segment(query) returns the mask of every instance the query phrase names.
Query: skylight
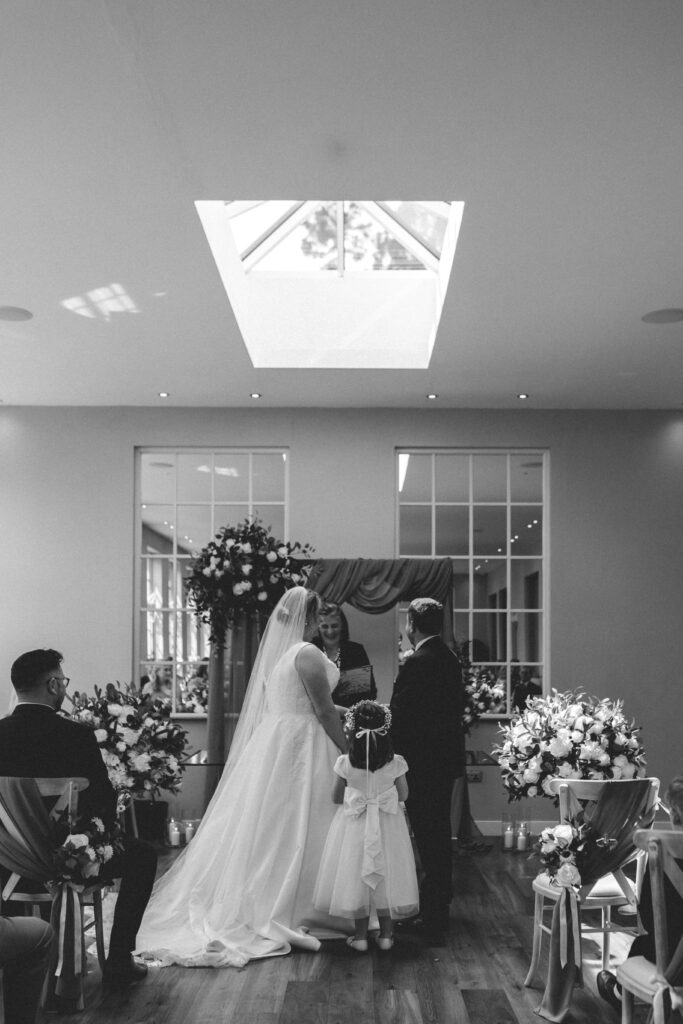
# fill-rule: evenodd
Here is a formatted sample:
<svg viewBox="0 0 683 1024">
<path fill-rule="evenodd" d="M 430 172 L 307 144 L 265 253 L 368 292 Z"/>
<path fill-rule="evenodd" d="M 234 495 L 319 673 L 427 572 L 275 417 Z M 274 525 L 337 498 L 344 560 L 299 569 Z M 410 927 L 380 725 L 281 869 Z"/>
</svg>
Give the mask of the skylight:
<svg viewBox="0 0 683 1024">
<path fill-rule="evenodd" d="M 195 204 L 254 367 L 369 368 L 424 368 L 428 366 L 450 274 L 464 207 L 462 202 L 428 201 L 288 200 L 234 201 L 199 201 Z"/>
</svg>

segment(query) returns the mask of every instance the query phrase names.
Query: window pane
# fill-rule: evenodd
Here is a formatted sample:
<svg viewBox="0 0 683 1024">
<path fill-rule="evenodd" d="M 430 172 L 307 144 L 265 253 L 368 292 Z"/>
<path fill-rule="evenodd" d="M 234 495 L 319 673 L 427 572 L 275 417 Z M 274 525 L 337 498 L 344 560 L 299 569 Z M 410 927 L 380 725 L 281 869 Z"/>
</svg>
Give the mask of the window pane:
<svg viewBox="0 0 683 1024">
<path fill-rule="evenodd" d="M 283 501 L 285 494 L 285 461 L 282 453 L 255 453 L 252 458 L 252 501 L 257 503 L 261 501 Z"/>
<path fill-rule="evenodd" d="M 456 612 L 454 616 L 454 637 L 458 644 L 470 640 L 469 614 Z"/>
<path fill-rule="evenodd" d="M 507 498 L 507 455 L 488 455 L 474 454 L 473 459 L 473 502 L 505 502 Z"/>
<path fill-rule="evenodd" d="M 502 661 L 506 660 L 506 612 L 497 612 L 481 613 L 477 612 L 472 615 L 473 631 L 471 654 L 471 660 L 479 662 Z"/>
<path fill-rule="evenodd" d="M 542 455 L 512 455 L 510 459 L 511 493 L 511 502 L 541 502 L 543 498 L 543 466 Z"/>
<path fill-rule="evenodd" d="M 245 453 L 222 453 L 216 452 L 214 456 L 214 498 L 216 502 L 248 501 L 249 495 L 249 455 Z"/>
<path fill-rule="evenodd" d="M 182 502 L 191 501 L 210 502 L 211 498 L 212 471 L 211 458 L 205 453 L 179 453 L 177 457 L 177 471 L 178 481 L 177 500 Z"/>
<path fill-rule="evenodd" d="M 469 502 L 469 467 L 470 459 L 468 455 L 444 455 L 438 454 L 436 458 L 436 500 L 443 502 Z"/>
<path fill-rule="evenodd" d="M 489 597 L 507 587 L 507 561 L 499 558 L 475 559 L 473 567 L 473 607 L 480 608 L 485 608 L 489 606 Z"/>
<path fill-rule="evenodd" d="M 470 605 L 469 560 L 461 559 L 463 560 L 454 560 L 453 567 L 453 608 L 460 608 L 469 609 Z"/>
<path fill-rule="evenodd" d="M 469 554 L 469 508 L 465 506 L 437 506 L 435 512 L 435 525 L 436 535 L 435 552 L 437 556 L 460 556 Z"/>
<path fill-rule="evenodd" d="M 538 505 L 530 506 L 511 506 L 511 538 L 514 538 L 514 544 L 511 548 L 511 553 L 515 556 L 542 555 L 542 506 Z"/>
<path fill-rule="evenodd" d="M 513 560 L 511 566 L 511 584 L 512 588 L 511 607 L 519 609 L 539 609 L 542 605 L 542 563 L 540 559 L 536 560 L 531 559 L 527 560 Z"/>
<path fill-rule="evenodd" d="M 173 554 L 173 541 L 175 526 L 175 507 L 166 505 L 154 505 L 148 504 L 141 507 L 142 530 L 142 553 Z"/>
<path fill-rule="evenodd" d="M 177 509 L 177 533 L 176 538 L 178 554 L 196 556 L 212 537 L 211 520 L 211 505 L 180 505 Z"/>
<path fill-rule="evenodd" d="M 400 515 L 399 530 L 400 544 L 399 549 L 402 556 L 431 556 L 431 508 L 418 506 L 402 505 L 399 511 Z"/>
<path fill-rule="evenodd" d="M 399 454 L 399 486 L 401 502 L 418 501 L 432 502 L 432 489 L 431 468 L 432 462 L 431 455 L 404 454 Z M 404 483 L 401 489 L 401 477 Z"/>
<path fill-rule="evenodd" d="M 506 536 L 506 525 L 507 515 L 505 507 L 491 506 L 473 506 L 473 552 L 475 556 L 493 556 L 507 553 Z"/>
<path fill-rule="evenodd" d="M 273 537 L 277 540 L 283 540 L 285 535 L 284 524 L 284 505 L 266 505 L 262 507 L 255 506 L 254 513 L 270 531 Z"/>
<path fill-rule="evenodd" d="M 146 503 L 173 503 L 175 499 L 175 455 L 164 453 L 151 453 L 141 455 L 141 484 L 140 501 Z"/>
<path fill-rule="evenodd" d="M 524 710 L 527 698 L 542 695 L 542 673 L 539 666 L 517 664 L 512 667 L 512 710 Z"/>
<path fill-rule="evenodd" d="M 141 612 L 141 659 L 147 661 L 151 660 L 158 661 L 167 660 L 172 657 L 175 645 L 172 629 L 173 625 L 172 620 L 173 613 L 169 611 L 154 611 Z"/>
<path fill-rule="evenodd" d="M 173 562 L 171 558 L 155 557 L 149 557 L 141 559 L 141 567 L 140 580 L 141 584 L 140 607 L 155 610 L 173 607 L 174 594 L 173 583 Z"/>
<path fill-rule="evenodd" d="M 249 515 L 249 504 L 242 505 L 216 505 L 214 512 L 214 526 L 213 533 L 216 534 L 219 530 L 225 526 L 236 526 L 242 522 Z"/>
<path fill-rule="evenodd" d="M 511 617 L 511 641 L 512 647 L 511 656 L 522 662 L 539 662 L 541 657 L 541 644 L 542 612 L 512 612 Z"/>
</svg>

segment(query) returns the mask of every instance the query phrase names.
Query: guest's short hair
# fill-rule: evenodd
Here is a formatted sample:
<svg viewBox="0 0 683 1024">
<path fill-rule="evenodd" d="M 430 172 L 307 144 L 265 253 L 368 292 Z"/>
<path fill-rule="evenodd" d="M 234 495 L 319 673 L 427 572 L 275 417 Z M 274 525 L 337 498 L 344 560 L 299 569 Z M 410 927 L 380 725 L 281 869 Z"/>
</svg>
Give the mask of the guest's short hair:
<svg viewBox="0 0 683 1024">
<path fill-rule="evenodd" d="M 666 803 L 669 807 L 672 817 L 672 821 L 676 824 L 683 826 L 683 775 L 678 775 L 670 782 L 666 792 Z"/>
<path fill-rule="evenodd" d="M 319 618 L 330 616 L 336 616 L 340 619 L 341 627 L 340 639 L 346 642 L 349 638 L 349 631 L 348 622 L 345 614 L 338 603 L 323 601 L 319 614 Z"/>
<path fill-rule="evenodd" d="M 414 627 L 421 633 L 425 635 L 435 635 L 441 633 L 443 625 L 443 604 L 431 598 L 417 598 L 410 603 L 408 610 L 408 615 L 412 621 Z"/>
<path fill-rule="evenodd" d="M 16 659 L 11 668 L 11 680 L 16 692 L 29 692 L 35 690 L 42 681 L 44 676 L 58 669 L 63 659 L 63 654 L 53 649 L 36 649 L 23 654 Z"/>
</svg>

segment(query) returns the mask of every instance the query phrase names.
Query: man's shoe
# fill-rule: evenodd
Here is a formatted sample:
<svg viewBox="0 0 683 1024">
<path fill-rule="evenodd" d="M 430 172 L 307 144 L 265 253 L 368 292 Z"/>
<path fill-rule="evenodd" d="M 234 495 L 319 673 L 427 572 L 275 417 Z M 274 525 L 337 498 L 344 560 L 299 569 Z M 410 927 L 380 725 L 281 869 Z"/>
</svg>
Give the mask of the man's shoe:
<svg viewBox="0 0 683 1024">
<path fill-rule="evenodd" d="M 615 975 L 606 970 L 601 970 L 597 976 L 597 985 L 598 991 L 603 1000 L 621 1015 L 622 1003 Z"/>
<path fill-rule="evenodd" d="M 123 988 L 136 983 L 144 979 L 148 972 L 148 966 L 131 958 L 130 962 L 122 967 L 111 967 L 107 964 L 104 968 L 102 978 L 103 986 L 107 988 Z"/>
</svg>

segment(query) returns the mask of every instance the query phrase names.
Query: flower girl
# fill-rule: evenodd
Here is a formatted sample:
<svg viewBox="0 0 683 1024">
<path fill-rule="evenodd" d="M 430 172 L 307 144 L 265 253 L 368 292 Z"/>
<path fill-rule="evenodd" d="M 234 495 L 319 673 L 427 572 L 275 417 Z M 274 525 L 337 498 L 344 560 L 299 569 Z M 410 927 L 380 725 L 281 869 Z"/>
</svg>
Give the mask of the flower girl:
<svg viewBox="0 0 683 1024">
<path fill-rule="evenodd" d="M 388 707 L 371 700 L 362 700 L 346 713 L 345 726 L 350 736 L 349 753 L 339 757 L 333 767 L 337 777 L 332 800 L 340 806 L 331 824 L 321 859 L 313 897 L 314 906 L 335 916 L 355 920 L 355 934 L 347 939 L 347 944 L 359 953 L 368 950 L 368 925 L 371 912 L 376 912 L 380 928 L 376 943 L 382 951 L 393 947 L 392 919 L 412 916 L 417 912 L 419 899 L 414 857 L 405 817 L 399 803 L 407 798 L 408 787 L 405 777 L 409 767 L 402 756 L 394 755 L 389 734 L 391 715 Z"/>
</svg>

